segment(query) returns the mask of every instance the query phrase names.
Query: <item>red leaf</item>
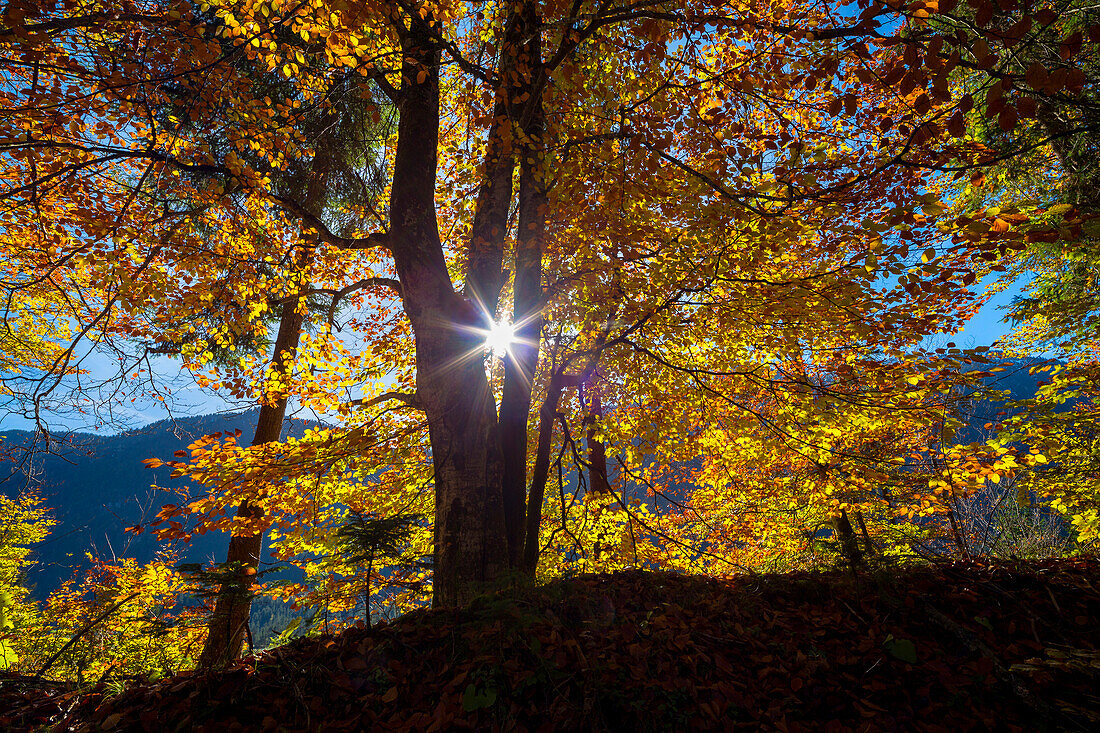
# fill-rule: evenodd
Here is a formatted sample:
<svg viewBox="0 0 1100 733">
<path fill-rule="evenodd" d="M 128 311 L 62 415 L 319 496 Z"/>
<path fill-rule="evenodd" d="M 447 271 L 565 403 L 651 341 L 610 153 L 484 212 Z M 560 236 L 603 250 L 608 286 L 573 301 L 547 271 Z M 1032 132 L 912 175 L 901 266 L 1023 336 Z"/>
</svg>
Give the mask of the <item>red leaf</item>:
<svg viewBox="0 0 1100 733">
<path fill-rule="evenodd" d="M 1017 110 L 1021 118 L 1030 119 L 1034 119 L 1037 112 L 1037 103 L 1033 97 L 1021 97 L 1016 104 Z"/>
<path fill-rule="evenodd" d="M 1065 84 L 1067 91 L 1072 94 L 1080 94 L 1084 84 L 1087 79 L 1085 72 L 1080 68 L 1073 68 L 1068 71 Z"/>
<path fill-rule="evenodd" d="M 986 27 L 990 22 L 994 14 L 994 5 L 990 2 L 985 2 L 980 6 L 975 14 L 975 21 L 979 27 Z"/>
<path fill-rule="evenodd" d="M 961 112 L 956 111 L 947 121 L 947 130 L 955 137 L 963 137 L 966 131 L 965 118 Z"/>
<path fill-rule="evenodd" d="M 1064 60 L 1068 60 L 1080 52 L 1083 40 L 1083 35 L 1079 30 L 1062 41 L 1059 48 L 1059 55 Z"/>
<path fill-rule="evenodd" d="M 1029 87 L 1038 90 L 1044 87 L 1048 79 L 1048 74 L 1044 66 L 1037 61 L 1031 63 L 1025 73 L 1025 79 Z"/>
<path fill-rule="evenodd" d="M 1049 93 L 1054 94 L 1060 91 L 1065 87 L 1069 74 L 1069 70 L 1065 68 L 1059 68 L 1052 72 L 1045 90 Z"/>
</svg>

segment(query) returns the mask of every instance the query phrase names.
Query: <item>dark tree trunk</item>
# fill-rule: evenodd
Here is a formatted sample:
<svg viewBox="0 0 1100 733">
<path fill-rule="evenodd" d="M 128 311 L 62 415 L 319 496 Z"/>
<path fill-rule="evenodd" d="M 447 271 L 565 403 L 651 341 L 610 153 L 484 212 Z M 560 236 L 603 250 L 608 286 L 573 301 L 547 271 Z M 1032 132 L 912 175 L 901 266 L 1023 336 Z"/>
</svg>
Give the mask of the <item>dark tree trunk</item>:
<svg viewBox="0 0 1100 733">
<path fill-rule="evenodd" d="M 505 366 L 505 378 L 499 417 L 503 456 L 503 496 L 510 565 L 514 568 L 521 567 L 524 548 L 528 429 L 528 418 L 531 406 L 533 382 L 537 365 L 543 320 L 542 259 L 548 204 L 545 182 L 544 145 L 545 126 L 541 92 L 537 81 L 541 65 L 541 44 L 531 4 L 525 7 L 523 29 L 531 29 L 530 39 L 525 48 L 520 74 L 531 81 L 528 85 L 530 113 L 524 121 L 522 139 L 519 149 L 520 161 L 519 211 L 515 258 L 513 318 L 516 340 Z"/>
<path fill-rule="evenodd" d="M 539 427 L 529 495 L 527 501 L 523 554 L 521 568 L 523 572 L 533 576 L 536 571 L 540 552 L 539 537 L 545 488 L 549 474 L 550 462 L 554 425 L 565 377 L 555 371 L 551 377 L 546 396 L 539 410 Z"/>
<path fill-rule="evenodd" d="M 244 525 L 246 529 L 232 534 L 229 544 L 225 567 L 238 573 L 235 582 L 223 584 L 216 598 L 214 610 L 209 623 L 208 634 L 199 661 L 199 667 L 210 668 L 223 667 L 239 657 L 248 628 L 251 600 L 250 588 L 254 581 L 262 549 L 263 531 L 255 528 L 254 524 L 263 522 L 262 508 L 244 500 L 238 507 L 235 521 Z M 299 311 L 297 298 L 284 303 L 272 363 L 276 371 L 282 371 L 294 360 L 305 316 Z M 252 446 L 280 441 L 287 404 L 286 395 L 262 403 Z"/>
<path fill-rule="evenodd" d="M 971 556 L 969 549 L 965 540 L 961 533 L 957 522 L 955 513 L 953 509 L 947 511 L 953 539 L 960 556 L 970 558 Z"/>
<path fill-rule="evenodd" d="M 199 663 L 201 667 L 212 668 L 225 666 L 240 656 L 248 626 L 251 602 L 250 587 L 254 582 L 262 549 L 264 518 L 263 508 L 243 500 L 238 506 L 235 519 L 243 527 L 231 534 L 225 567 L 238 573 L 236 581 L 220 587 Z M 285 372 L 294 363 L 306 315 L 299 296 L 288 299 L 282 306 L 279 327 L 273 349 L 271 367 L 277 373 Z M 280 441 L 288 400 L 285 393 L 272 399 L 262 398 L 257 425 L 252 442 L 253 447 Z M 305 208 L 315 215 L 320 214 L 325 193 L 325 179 L 332 159 L 325 152 L 326 145 L 318 145 L 318 152 L 312 161 L 308 186 L 305 192 Z M 312 248 L 306 247 L 299 250 L 294 259 L 299 273 L 305 273 L 312 258 Z M 301 293 L 309 286 L 302 274 L 298 289 Z"/>
<path fill-rule="evenodd" d="M 869 534 L 862 510 L 856 510 L 856 517 L 864 542 L 865 553 L 869 556 L 873 556 L 875 553 L 875 547 Z"/>
<path fill-rule="evenodd" d="M 400 117 L 390 205 L 390 240 L 406 308 L 415 334 L 418 402 L 426 413 L 433 457 L 435 492 L 435 529 L 433 603 L 437 606 L 463 605 L 490 586 L 508 566 L 502 502 L 500 445 L 495 404 L 484 372 L 482 338 L 474 330 L 485 325 L 477 306 L 455 293 L 445 262 L 436 220 L 435 191 L 439 117 L 439 50 L 428 22 L 412 17 L 412 28 L 404 32 Z"/>
<path fill-rule="evenodd" d="M 846 511 L 842 509 L 840 515 L 832 521 L 838 534 L 842 551 L 854 573 L 863 564 L 863 555 L 859 547 L 859 543 Z"/>
<path fill-rule="evenodd" d="M 513 196 L 513 179 L 515 164 L 513 125 L 514 113 L 512 99 L 518 95 L 517 87 L 519 82 L 516 65 L 521 28 L 518 16 L 513 15 L 507 20 L 498 67 L 499 82 L 488 137 L 483 169 L 467 252 L 465 296 L 483 309 L 489 318 L 495 315 L 505 275 L 502 271 L 504 247 L 508 226 L 509 210 Z"/>
<path fill-rule="evenodd" d="M 595 495 L 609 494 L 611 490 L 608 478 L 606 446 L 597 436 L 597 424 L 602 415 L 602 399 L 594 378 L 588 382 L 585 390 L 587 399 L 587 413 L 585 421 L 587 426 L 586 438 L 589 454 L 589 490 Z"/>
</svg>

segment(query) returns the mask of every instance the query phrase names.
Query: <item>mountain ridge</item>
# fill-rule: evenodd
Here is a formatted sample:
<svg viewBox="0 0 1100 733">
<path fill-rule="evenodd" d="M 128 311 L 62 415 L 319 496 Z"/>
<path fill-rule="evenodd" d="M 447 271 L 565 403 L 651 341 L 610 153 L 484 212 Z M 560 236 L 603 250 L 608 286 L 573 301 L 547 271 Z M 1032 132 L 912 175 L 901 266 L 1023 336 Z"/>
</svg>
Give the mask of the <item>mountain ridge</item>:
<svg viewBox="0 0 1100 733">
<path fill-rule="evenodd" d="M 87 433 L 68 433 L 65 450 L 59 454 L 33 453 L 23 472 L 11 471 L 0 483 L 0 492 L 11 498 L 30 488 L 41 496 L 58 522 L 46 539 L 34 547 L 38 562 L 29 570 L 27 580 L 35 597 L 43 598 L 65 581 L 89 567 L 86 551 L 104 560 L 131 556 L 143 563 L 152 560 L 158 550 L 173 548 L 171 544 L 158 542 L 151 532 L 134 535 L 125 529 L 151 520 L 165 503 L 172 501 L 172 494 L 152 487 L 177 488 L 186 482 L 172 478 L 170 466 L 151 468 L 143 463 L 146 458 L 172 459 L 174 453 L 204 435 L 240 431 L 247 437 L 254 431 L 259 408 L 237 412 L 164 419 L 115 435 L 106 436 Z M 212 531 L 178 547 L 181 561 L 200 562 L 222 556 L 228 541 L 226 534 Z M 0 445 L 15 448 L 28 445 L 34 434 L 24 429 L 0 432 Z M 283 437 L 299 437 L 318 422 L 291 418 L 285 422 Z"/>
</svg>

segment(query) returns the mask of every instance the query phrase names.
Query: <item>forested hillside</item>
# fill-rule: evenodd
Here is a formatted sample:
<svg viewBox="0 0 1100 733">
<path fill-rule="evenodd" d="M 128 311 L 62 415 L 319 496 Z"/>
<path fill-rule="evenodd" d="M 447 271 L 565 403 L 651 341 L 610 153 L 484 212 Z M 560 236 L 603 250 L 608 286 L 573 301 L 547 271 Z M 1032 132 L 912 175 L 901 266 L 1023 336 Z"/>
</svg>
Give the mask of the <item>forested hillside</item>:
<svg viewBox="0 0 1100 733">
<path fill-rule="evenodd" d="M 152 522 L 163 505 L 178 500 L 172 489 L 182 484 L 164 467 L 150 467 L 143 462 L 149 458 L 168 459 L 204 435 L 241 431 L 245 435 L 255 430 L 257 410 L 236 413 L 199 416 L 160 421 L 110 437 L 83 433 L 68 434 L 63 445 L 53 453 L 37 452 L 22 465 L 8 464 L 0 492 L 12 500 L 30 488 L 40 496 L 57 522 L 46 539 L 33 545 L 34 563 L 27 570 L 27 580 L 39 600 L 89 567 L 86 552 L 105 560 L 131 556 L 140 563 L 150 562 L 158 550 L 177 552 L 178 562 L 207 562 L 221 552 L 227 538 L 221 533 L 195 537 L 191 543 L 158 543 L 152 533 L 134 535 L 127 528 Z M 19 431 L 0 432 L 0 449 L 14 452 L 34 439 L 31 434 Z M 311 423 L 294 419 L 284 427 L 284 437 L 300 437 Z"/>
</svg>

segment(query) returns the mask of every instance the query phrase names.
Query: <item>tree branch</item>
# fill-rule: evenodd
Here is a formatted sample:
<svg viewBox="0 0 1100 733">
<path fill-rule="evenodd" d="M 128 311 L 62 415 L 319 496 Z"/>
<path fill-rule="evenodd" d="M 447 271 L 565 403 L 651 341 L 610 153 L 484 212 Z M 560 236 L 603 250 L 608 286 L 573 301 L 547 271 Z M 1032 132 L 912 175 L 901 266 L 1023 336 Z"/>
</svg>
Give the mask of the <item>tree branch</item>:
<svg viewBox="0 0 1100 733">
<path fill-rule="evenodd" d="M 364 237 L 342 237 L 333 233 L 323 221 L 294 199 L 283 196 L 272 195 L 273 199 L 316 231 L 320 240 L 334 247 L 345 250 L 354 249 L 390 248 L 390 239 L 388 233 L 372 233 Z"/>
<path fill-rule="evenodd" d="M 378 286 L 390 288 L 399 296 L 403 298 L 403 291 L 400 281 L 394 278 L 384 277 L 372 277 L 362 279 L 339 290 L 327 288 L 320 288 L 311 290 L 306 294 L 331 294 L 333 298 L 327 313 L 327 320 L 331 325 L 334 321 L 335 311 L 340 301 L 349 294 L 369 287 Z"/>
<path fill-rule="evenodd" d="M 370 407 L 379 405 L 390 400 L 399 401 L 412 408 L 418 410 L 423 411 L 424 409 L 417 395 L 413 393 L 391 391 L 379 395 L 369 400 L 353 400 L 352 404 L 356 406 L 365 407 Z"/>
</svg>

